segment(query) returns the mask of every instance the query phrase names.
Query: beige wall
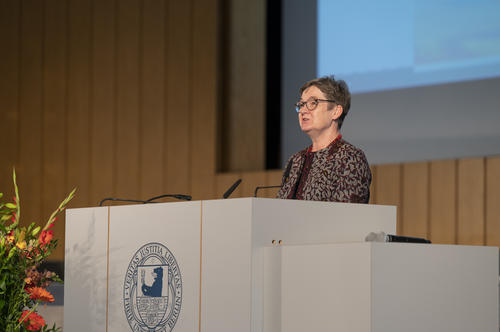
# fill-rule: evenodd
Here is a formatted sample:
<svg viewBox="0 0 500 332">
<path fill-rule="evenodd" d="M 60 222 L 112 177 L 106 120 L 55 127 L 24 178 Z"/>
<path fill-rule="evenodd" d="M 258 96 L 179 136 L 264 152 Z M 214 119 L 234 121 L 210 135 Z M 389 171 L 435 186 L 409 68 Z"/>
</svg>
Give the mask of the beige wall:
<svg viewBox="0 0 500 332">
<path fill-rule="evenodd" d="M 71 207 L 95 206 L 101 198 L 112 196 L 144 199 L 163 193 L 189 193 L 196 199 L 218 198 L 238 177 L 244 180 L 232 197 L 252 196 L 256 185 L 279 185 L 282 171 L 263 171 L 216 174 L 217 145 L 220 66 L 218 36 L 220 9 L 218 0 L 45 0 L 1 0 L 0 5 L 0 126 L 2 137 L 2 155 L 0 159 L 0 190 L 12 197 L 11 171 L 14 164 L 18 174 L 24 223 L 44 219 L 74 186 L 79 188 Z M 398 229 L 401 234 L 430 237 L 434 242 L 500 245 L 500 214 L 498 201 L 500 186 L 500 158 L 480 158 L 399 165 L 374 166 L 373 202 L 379 204 L 395 204 L 399 206 Z M 264 132 L 262 116 L 240 118 L 254 134 Z M 52 258 L 63 259 L 64 220 L 59 220 L 55 229 L 60 245 Z M 241 165 L 254 163 L 255 156 L 246 152 L 230 163 Z M 261 195 L 272 197 L 277 190 L 266 190 Z"/>
<path fill-rule="evenodd" d="M 11 166 L 16 165 L 20 186 L 24 223 L 45 218 L 72 187 L 79 187 L 71 207 L 94 206 L 101 198 L 110 196 L 144 198 L 167 192 L 191 193 L 195 198 L 212 197 L 215 168 L 217 65 L 217 0 L 176 1 L 172 0 L 45 0 L 1 0 L 0 5 L 0 74 L 0 129 L 4 146 L 0 166 L 0 191 L 11 190 Z M 63 240 L 64 229 L 62 220 L 56 225 L 56 234 Z M 61 243 L 54 257 L 61 258 L 65 244 Z"/>
<path fill-rule="evenodd" d="M 260 170 L 265 169 L 265 145 L 266 133 L 265 120 L 266 86 L 266 0 L 226 0 L 222 12 L 223 31 L 221 35 L 221 46 L 222 58 L 221 69 L 223 73 L 221 91 L 220 115 L 221 123 L 219 151 L 219 171 L 237 171 Z"/>
<path fill-rule="evenodd" d="M 413 236 L 429 237 L 434 243 L 452 243 L 478 245 L 489 245 L 500 246 L 500 206 L 498 202 L 500 195 L 500 157 L 481 158 L 439 161 L 373 166 L 374 184 L 372 201 L 377 204 L 393 204 L 398 206 L 398 233 Z"/>
</svg>

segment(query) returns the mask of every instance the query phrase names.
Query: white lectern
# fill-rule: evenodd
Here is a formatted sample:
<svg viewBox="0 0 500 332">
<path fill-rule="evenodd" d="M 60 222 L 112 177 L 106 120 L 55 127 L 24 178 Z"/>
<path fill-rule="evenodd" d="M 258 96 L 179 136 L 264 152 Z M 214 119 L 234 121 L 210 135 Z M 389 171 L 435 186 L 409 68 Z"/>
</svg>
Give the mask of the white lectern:
<svg viewBox="0 0 500 332">
<path fill-rule="evenodd" d="M 369 205 L 244 198 L 237 199 L 75 209 L 67 210 L 66 232 L 64 331 L 253 331 L 399 331 L 442 331 L 444 327 L 453 327 L 453 331 L 471 331 L 463 327 L 477 326 L 482 331 L 498 331 L 498 254 L 495 248 L 444 246 L 375 244 L 361 243 L 369 232 L 395 233 L 396 207 Z M 434 319 L 433 324 L 422 325 L 431 315 Z M 412 322 L 410 327 L 399 325 L 403 321 Z M 430 293 L 440 295 L 432 298 L 423 295 Z"/>
<path fill-rule="evenodd" d="M 275 315 L 266 322 L 271 331 L 299 332 L 332 331 L 420 332 L 425 331 L 498 331 L 498 279 L 497 248 L 443 245 L 404 244 L 398 243 L 350 243 L 340 244 L 282 247 L 279 253 L 268 253 L 267 257 L 273 265 L 281 261 L 280 286 L 269 287 L 269 295 L 281 291 L 281 315 Z M 273 276 L 271 275 L 267 283 L 273 286 Z"/>
</svg>

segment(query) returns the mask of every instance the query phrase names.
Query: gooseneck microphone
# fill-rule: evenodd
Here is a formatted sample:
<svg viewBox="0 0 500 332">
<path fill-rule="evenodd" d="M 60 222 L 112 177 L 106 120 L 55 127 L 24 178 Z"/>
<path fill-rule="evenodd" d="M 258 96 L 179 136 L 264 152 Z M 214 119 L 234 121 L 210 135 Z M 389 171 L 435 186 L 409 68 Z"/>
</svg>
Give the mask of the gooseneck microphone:
<svg viewBox="0 0 500 332">
<path fill-rule="evenodd" d="M 387 234 L 384 232 L 380 232 L 376 233 L 372 232 L 365 237 L 365 241 L 370 242 L 387 242 L 410 243 L 426 243 L 430 245 L 431 241 L 423 238 L 412 237 L 392 235 L 391 234 Z"/>
<path fill-rule="evenodd" d="M 281 188 L 281 185 L 274 185 L 270 186 L 257 186 L 255 189 L 254 193 L 254 197 L 257 197 L 257 194 L 259 190 L 264 189 L 277 188 Z"/>
<path fill-rule="evenodd" d="M 227 199 L 239 185 L 242 181 L 242 179 L 238 179 L 223 195 L 223 199 Z"/>
<path fill-rule="evenodd" d="M 99 206 L 102 206 L 103 203 L 107 201 L 129 202 L 134 203 L 141 203 L 145 204 L 152 203 L 159 203 L 154 201 L 161 198 L 171 197 L 169 198 L 175 198 L 181 200 L 185 200 L 189 201 L 193 198 L 192 197 L 188 195 L 178 194 L 164 194 L 162 195 L 153 197 L 147 200 L 139 200 L 131 199 L 115 198 L 111 197 L 102 199 L 99 203 Z"/>
<path fill-rule="evenodd" d="M 145 204 L 149 202 L 142 200 L 127 199 L 108 197 L 110 198 L 106 198 L 102 199 L 99 203 L 99 206 L 102 206 L 103 203 L 107 201 L 113 201 L 124 202 L 141 203 Z"/>
<path fill-rule="evenodd" d="M 170 197 L 168 198 L 176 198 L 176 199 L 189 201 L 193 198 L 189 195 L 179 194 L 162 194 L 164 195 L 156 196 L 147 200 L 146 202 L 152 202 L 158 199 Z"/>
</svg>

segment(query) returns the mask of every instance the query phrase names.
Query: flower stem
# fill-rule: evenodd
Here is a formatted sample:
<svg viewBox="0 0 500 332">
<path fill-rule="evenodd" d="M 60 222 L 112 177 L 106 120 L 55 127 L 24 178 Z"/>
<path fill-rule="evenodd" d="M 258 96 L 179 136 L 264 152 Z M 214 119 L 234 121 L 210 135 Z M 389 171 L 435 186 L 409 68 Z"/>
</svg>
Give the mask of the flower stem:
<svg viewBox="0 0 500 332">
<path fill-rule="evenodd" d="M 24 318 L 20 321 L 16 327 L 16 329 L 19 328 L 20 325 L 26 320 L 29 315 L 35 311 L 38 306 L 39 302 L 40 301 L 37 301 L 34 306 Z"/>
</svg>

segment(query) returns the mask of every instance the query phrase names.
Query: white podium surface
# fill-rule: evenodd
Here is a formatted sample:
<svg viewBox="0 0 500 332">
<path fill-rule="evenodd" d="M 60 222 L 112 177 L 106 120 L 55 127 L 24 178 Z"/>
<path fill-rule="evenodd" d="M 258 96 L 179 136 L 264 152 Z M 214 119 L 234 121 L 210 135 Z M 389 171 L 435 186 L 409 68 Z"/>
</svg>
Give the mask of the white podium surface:
<svg viewBox="0 0 500 332">
<path fill-rule="evenodd" d="M 230 201 L 216 200 L 203 202 L 202 270 L 201 321 L 202 331 L 262 331 L 265 307 L 264 296 L 264 253 L 263 248 L 272 246 L 272 241 L 282 241 L 282 244 L 306 244 L 362 241 L 370 231 L 396 233 L 396 208 L 391 206 L 383 206 L 269 199 L 235 199 Z"/>
<path fill-rule="evenodd" d="M 67 211 L 66 225 L 65 292 L 64 329 L 70 331 L 171 331 L 261 331 L 263 315 L 263 261 L 262 248 L 271 246 L 272 240 L 293 244 L 322 243 L 360 241 L 371 231 L 395 232 L 396 207 L 352 204 L 289 201 L 285 200 L 244 198 L 239 199 L 72 209 Z M 142 291 L 141 285 L 152 286 L 155 279 L 160 279 L 165 286 L 158 298 L 148 298 Z M 165 316 L 156 316 L 148 309 L 166 307 Z M 155 268 L 161 268 L 162 278 L 152 272 Z M 176 261 L 168 262 L 172 255 Z M 179 281 L 174 283 L 178 271 Z"/>
<path fill-rule="evenodd" d="M 281 331 L 338 331 L 369 332 L 424 331 L 428 332 L 449 331 L 498 331 L 498 248 L 461 246 L 383 243 L 352 243 L 323 245 L 291 246 L 267 250 L 266 257 L 275 264 L 281 264 L 281 286 L 276 283 L 276 275 L 268 282 L 280 290 L 282 304 L 280 322 L 272 322 L 272 330 L 281 324 Z"/>
<path fill-rule="evenodd" d="M 348 304 L 368 300 L 363 294 L 372 294 L 369 303 L 356 307 L 357 313 L 350 311 L 351 305 L 334 307 L 357 317 L 357 322 L 369 319 L 370 324 L 360 324 L 368 329 L 348 331 L 372 331 L 385 321 L 373 319 L 388 316 L 393 307 L 411 308 L 383 301 L 386 288 L 369 282 L 379 269 L 373 267 L 373 262 L 383 260 L 374 254 L 384 255 L 405 264 L 403 250 L 383 251 L 395 247 L 360 243 L 369 232 L 396 233 L 396 208 L 389 206 L 298 201 L 271 199 L 242 198 L 237 199 L 105 207 L 67 210 L 66 223 L 64 331 L 249 331 L 292 331 L 305 322 L 295 310 L 306 313 L 290 305 L 296 301 L 304 308 L 319 308 L 313 294 L 330 294 L 326 288 L 322 292 L 318 285 L 329 278 L 312 272 L 314 266 L 343 271 L 346 278 L 351 270 L 349 281 L 359 286 L 357 299 L 348 297 L 348 292 L 338 293 L 330 300 Z M 328 255 L 340 255 L 333 246 L 344 246 L 345 261 L 339 265 L 327 265 Z M 331 309 L 321 306 L 314 314 L 330 313 Z M 472 303 L 483 306 L 491 300 L 485 298 Z M 488 278 L 497 278 L 498 266 L 496 272 L 486 271 Z M 479 261 L 491 254 L 491 247 L 489 253 L 481 252 Z M 273 245 L 272 240 L 281 241 L 281 246 Z M 467 247 L 464 251 L 486 249 Z M 450 251 L 462 249 L 449 245 Z M 318 259 L 326 254 L 327 261 Z M 420 246 L 430 248 L 441 246 Z"/>
<path fill-rule="evenodd" d="M 107 270 L 108 214 L 108 208 L 90 208 L 86 209 L 67 209 L 66 214 L 65 263 L 64 292 L 64 331 L 104 331 L 103 327 L 106 327 Z"/>
</svg>

